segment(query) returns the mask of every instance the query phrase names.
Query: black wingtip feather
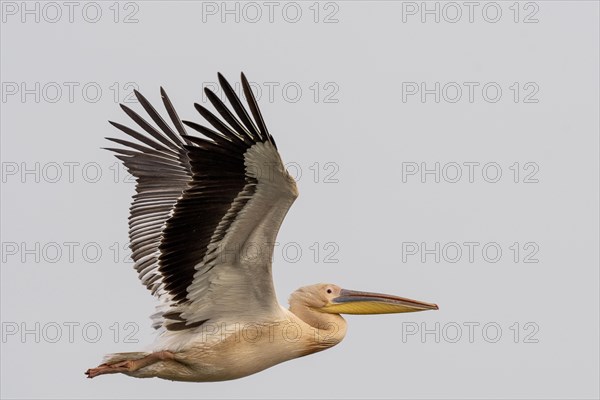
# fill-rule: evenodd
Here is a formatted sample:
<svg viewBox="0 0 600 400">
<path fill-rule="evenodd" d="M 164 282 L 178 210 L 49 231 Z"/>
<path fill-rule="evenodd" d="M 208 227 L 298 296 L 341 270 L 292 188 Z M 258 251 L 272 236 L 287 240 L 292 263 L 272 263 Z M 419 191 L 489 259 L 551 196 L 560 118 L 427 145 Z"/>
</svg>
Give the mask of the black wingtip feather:
<svg viewBox="0 0 600 400">
<path fill-rule="evenodd" d="M 239 134 L 235 132 L 230 127 L 226 125 L 216 116 L 205 107 L 195 102 L 194 106 L 197 111 L 218 131 L 231 142 L 239 146 L 240 148 L 245 149 L 253 144 L 253 142 L 248 140 L 246 142 L 244 139 L 243 132 Z"/>
<path fill-rule="evenodd" d="M 170 147 L 177 148 L 181 144 L 181 140 L 169 126 L 164 120 L 158 112 L 152 105 L 141 93 L 134 89 L 134 93 L 139 102 L 146 111 L 152 119 L 159 127 L 162 131 L 173 143 Z"/>
<path fill-rule="evenodd" d="M 122 103 L 119 103 L 119 107 L 125 112 L 127 113 L 132 112 L 133 112 L 129 107 Z"/>
<path fill-rule="evenodd" d="M 242 84 L 245 96 L 250 109 L 256 123 L 259 131 L 265 139 L 270 141 L 270 135 L 267 129 L 265 124 L 257 102 L 248 80 L 243 72 L 241 72 L 241 76 Z"/>
<path fill-rule="evenodd" d="M 222 129 L 229 130 L 247 146 L 251 146 L 255 141 L 253 136 L 240 122 L 231 112 L 214 92 L 208 88 L 203 89 L 207 97 L 220 115 L 228 123 L 231 128 L 227 127 L 219 120 L 216 121 L 217 125 L 221 125 L 222 130 L 218 128 L 213 121 L 208 120 L 211 124 L 224 133 Z"/>
<path fill-rule="evenodd" d="M 166 109 L 168 114 L 177 130 L 180 135 L 186 135 L 187 133 L 176 111 L 165 90 L 162 86 L 160 87 L 161 97 L 164 105 Z M 190 144 L 189 142 L 186 144 Z"/>
<path fill-rule="evenodd" d="M 120 104 L 120 105 L 124 112 L 146 132 L 152 137 L 162 144 L 168 148 L 175 149 L 179 147 L 174 143 L 170 140 L 164 134 L 159 131 L 138 114 L 130 108 L 124 104 Z M 141 96 L 141 102 L 147 101 Z"/>
<path fill-rule="evenodd" d="M 264 141 L 264 140 L 261 134 L 247 112 L 245 107 L 242 104 L 240 99 L 224 76 L 222 74 L 218 74 L 219 82 L 227 98 L 232 106 L 238 117 L 252 135 L 252 140 Z"/>
</svg>

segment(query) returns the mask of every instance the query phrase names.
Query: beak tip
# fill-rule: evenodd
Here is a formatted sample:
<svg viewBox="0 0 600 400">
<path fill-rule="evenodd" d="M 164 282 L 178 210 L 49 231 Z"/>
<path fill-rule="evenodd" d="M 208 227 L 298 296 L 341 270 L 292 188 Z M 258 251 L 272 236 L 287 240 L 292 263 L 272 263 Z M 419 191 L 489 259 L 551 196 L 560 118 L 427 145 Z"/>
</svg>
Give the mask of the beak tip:
<svg viewBox="0 0 600 400">
<path fill-rule="evenodd" d="M 433 310 L 439 310 L 439 308 L 437 304 L 433 304 Z"/>
</svg>

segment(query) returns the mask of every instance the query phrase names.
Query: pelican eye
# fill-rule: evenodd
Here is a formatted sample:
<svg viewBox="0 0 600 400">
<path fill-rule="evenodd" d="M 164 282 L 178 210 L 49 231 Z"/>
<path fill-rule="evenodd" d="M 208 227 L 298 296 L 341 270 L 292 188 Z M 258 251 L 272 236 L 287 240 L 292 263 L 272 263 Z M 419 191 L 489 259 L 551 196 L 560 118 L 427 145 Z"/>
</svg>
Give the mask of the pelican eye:
<svg viewBox="0 0 600 400">
<path fill-rule="evenodd" d="M 331 289 L 327 289 L 327 293 L 330 294 L 332 293 L 332 290 Z"/>
</svg>

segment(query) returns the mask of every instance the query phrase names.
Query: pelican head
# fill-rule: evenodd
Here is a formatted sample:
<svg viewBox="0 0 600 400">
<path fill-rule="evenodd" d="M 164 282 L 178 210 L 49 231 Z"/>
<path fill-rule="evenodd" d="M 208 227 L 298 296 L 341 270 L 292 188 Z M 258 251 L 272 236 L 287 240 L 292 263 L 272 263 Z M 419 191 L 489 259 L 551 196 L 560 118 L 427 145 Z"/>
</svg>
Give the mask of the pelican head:
<svg viewBox="0 0 600 400">
<path fill-rule="evenodd" d="M 316 284 L 303 287 L 294 292 L 290 299 L 290 306 L 297 302 L 303 303 L 307 307 L 318 312 L 330 314 L 379 314 L 412 312 L 430 310 L 438 310 L 438 305 L 392 295 L 344 289 L 334 284 Z"/>
<path fill-rule="evenodd" d="M 412 312 L 439 309 L 436 304 L 422 302 L 392 295 L 343 289 L 336 285 L 323 283 L 303 287 L 292 293 L 289 300 L 290 312 L 307 324 L 323 333 L 323 336 L 316 335 L 317 340 L 307 343 L 307 353 L 316 352 L 335 345 L 344 338 L 346 332 L 347 324 L 341 314 L 380 314 Z"/>
</svg>

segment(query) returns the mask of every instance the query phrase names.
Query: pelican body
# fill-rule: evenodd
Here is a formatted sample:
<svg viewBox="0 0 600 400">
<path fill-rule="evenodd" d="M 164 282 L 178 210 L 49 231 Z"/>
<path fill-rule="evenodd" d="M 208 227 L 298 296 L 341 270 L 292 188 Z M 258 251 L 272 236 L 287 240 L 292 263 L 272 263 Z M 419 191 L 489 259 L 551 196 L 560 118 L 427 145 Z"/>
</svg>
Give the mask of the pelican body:
<svg viewBox="0 0 600 400">
<path fill-rule="evenodd" d="M 195 108 L 215 130 L 196 123 L 180 119 L 165 91 L 161 88 L 162 99 L 174 129 L 163 119 L 146 98 L 136 91 L 137 99 L 155 124 L 151 124 L 126 106 L 120 105 L 145 133 L 141 133 L 118 123 L 110 123 L 137 141 L 109 138 L 126 148 L 110 148 L 136 179 L 136 193 L 130 210 L 129 235 L 134 265 L 142 282 L 158 299 L 157 311 L 152 317 L 157 338 L 148 351 L 107 355 L 102 364 L 85 372 L 89 379 L 103 374 L 120 373 L 139 378 L 156 377 L 169 380 L 201 382 L 230 380 L 248 376 L 285 361 L 321 351 L 336 345 L 345 337 L 347 325 L 341 314 L 378 314 L 436 310 L 437 305 L 395 296 L 343 289 L 333 284 L 318 284 L 300 288 L 290 295 L 288 310 L 277 303 L 272 279 L 271 260 L 277 234 L 288 210 L 298 195 L 295 181 L 286 171 L 273 138 L 268 131 L 246 77 L 242 74 L 242 85 L 252 118 L 226 79 L 219 73 L 219 82 L 232 110 L 212 91 L 205 89 L 207 97 L 222 118 L 197 103 Z M 187 135 L 186 126 L 201 133 L 203 137 Z"/>
</svg>

